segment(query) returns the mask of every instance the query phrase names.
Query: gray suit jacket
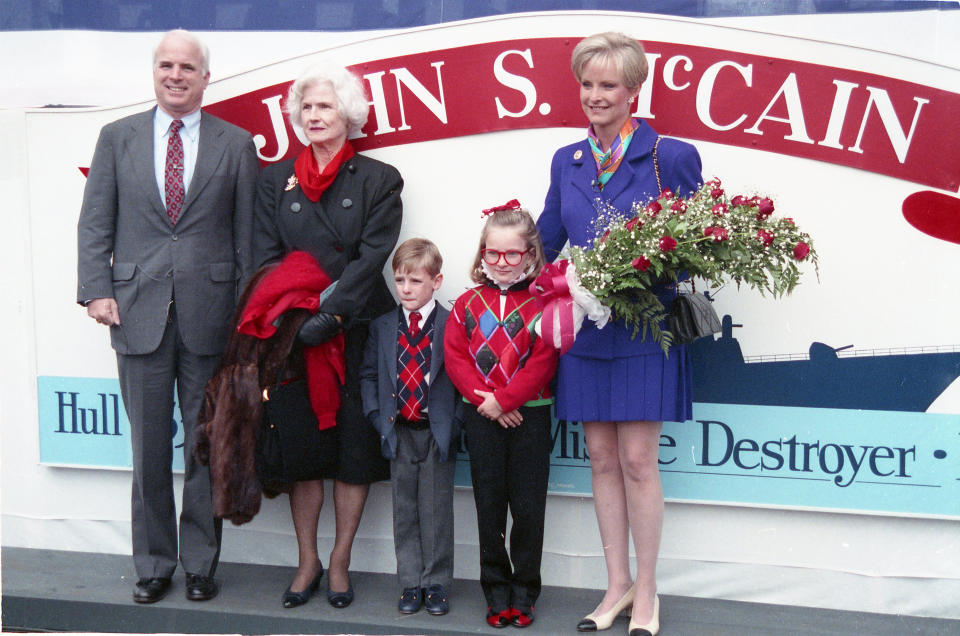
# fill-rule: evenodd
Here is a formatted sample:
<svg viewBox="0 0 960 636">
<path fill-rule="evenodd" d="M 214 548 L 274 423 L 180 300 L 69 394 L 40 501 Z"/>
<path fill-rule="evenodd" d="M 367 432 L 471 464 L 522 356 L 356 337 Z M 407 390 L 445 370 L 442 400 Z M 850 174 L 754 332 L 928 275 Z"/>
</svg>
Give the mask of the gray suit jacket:
<svg viewBox="0 0 960 636">
<path fill-rule="evenodd" d="M 397 412 L 397 379 L 398 375 L 397 334 L 399 317 L 399 307 L 376 319 L 371 323 L 360 372 L 361 397 L 364 413 L 380 434 L 382 453 L 388 459 L 396 458 L 397 438 L 395 423 Z M 431 432 L 438 445 L 441 459 L 446 461 L 455 459 L 460 423 L 459 411 L 462 403 L 444 368 L 443 347 L 444 328 L 449 312 L 437 303 L 435 310 L 433 336 L 431 344 L 431 364 L 428 397 L 428 410 Z"/>
<path fill-rule="evenodd" d="M 239 284 L 250 275 L 253 209 L 259 163 L 249 132 L 202 112 L 196 165 L 178 223 L 171 226 L 154 173 L 154 109 L 110 123 L 101 130 L 88 177 L 78 225 L 78 301 L 82 304 L 97 298 L 116 298 L 122 324 L 111 327 L 111 343 L 119 354 L 148 354 L 158 347 L 164 331 L 171 299 L 175 302 L 179 331 L 188 350 L 199 355 L 221 354 L 227 338 Z"/>
</svg>

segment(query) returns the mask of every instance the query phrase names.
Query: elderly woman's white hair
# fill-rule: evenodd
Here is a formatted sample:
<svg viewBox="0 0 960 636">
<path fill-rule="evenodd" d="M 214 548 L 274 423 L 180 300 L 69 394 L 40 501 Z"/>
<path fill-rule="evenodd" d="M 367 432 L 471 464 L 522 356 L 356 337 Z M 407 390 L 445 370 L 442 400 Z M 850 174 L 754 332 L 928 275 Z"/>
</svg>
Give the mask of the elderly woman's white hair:
<svg viewBox="0 0 960 636">
<path fill-rule="evenodd" d="M 292 124 L 302 128 L 301 107 L 304 92 L 310 88 L 325 82 L 331 85 L 337 98 L 337 110 L 346 123 L 348 136 L 359 132 L 366 123 L 369 111 L 369 105 L 361 78 L 339 65 L 328 60 L 306 68 L 290 87 L 284 108 Z"/>
</svg>

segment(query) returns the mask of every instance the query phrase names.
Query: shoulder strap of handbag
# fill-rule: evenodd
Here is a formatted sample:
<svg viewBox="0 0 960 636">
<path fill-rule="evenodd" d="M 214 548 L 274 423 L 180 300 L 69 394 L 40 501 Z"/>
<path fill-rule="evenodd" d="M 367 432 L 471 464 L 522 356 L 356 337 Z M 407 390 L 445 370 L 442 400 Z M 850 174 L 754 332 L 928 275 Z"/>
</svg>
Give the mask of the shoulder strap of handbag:
<svg viewBox="0 0 960 636">
<path fill-rule="evenodd" d="M 656 179 L 659 192 L 663 192 L 661 181 L 657 151 L 658 146 L 662 137 L 658 135 L 658 136 L 653 147 L 652 154 Z M 691 277 L 689 280 L 691 284 L 692 290 L 694 293 L 696 292 L 695 283 Z"/>
<path fill-rule="evenodd" d="M 654 166 L 658 189 L 658 194 L 663 191 L 660 175 L 658 159 L 657 153 L 657 149 L 661 139 L 661 135 L 660 137 L 659 134 L 654 144 L 652 153 Z"/>
</svg>

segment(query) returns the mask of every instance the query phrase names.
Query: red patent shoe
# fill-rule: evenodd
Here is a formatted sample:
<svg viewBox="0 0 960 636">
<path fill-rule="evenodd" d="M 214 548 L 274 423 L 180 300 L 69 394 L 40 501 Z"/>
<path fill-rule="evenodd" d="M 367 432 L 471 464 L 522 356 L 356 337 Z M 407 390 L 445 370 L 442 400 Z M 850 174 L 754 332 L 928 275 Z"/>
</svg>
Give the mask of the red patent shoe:
<svg viewBox="0 0 960 636">
<path fill-rule="evenodd" d="M 508 609 L 500 612 L 495 612 L 492 607 L 488 607 L 488 612 L 486 616 L 486 621 L 491 627 L 498 628 L 503 628 L 507 626 L 511 623 L 512 610 Z"/>
</svg>

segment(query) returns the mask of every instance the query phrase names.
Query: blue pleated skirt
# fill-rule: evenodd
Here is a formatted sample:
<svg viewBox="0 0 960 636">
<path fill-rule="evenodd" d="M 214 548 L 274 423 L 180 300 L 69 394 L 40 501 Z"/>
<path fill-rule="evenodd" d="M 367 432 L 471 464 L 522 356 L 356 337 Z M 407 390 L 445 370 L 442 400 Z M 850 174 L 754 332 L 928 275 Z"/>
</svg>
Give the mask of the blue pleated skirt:
<svg viewBox="0 0 960 636">
<path fill-rule="evenodd" d="M 557 375 L 557 388 L 556 405 L 558 418 L 570 421 L 685 421 L 692 418 L 692 373 L 685 345 L 672 347 L 668 358 L 658 351 L 645 354 L 609 359 L 581 357 L 568 353 L 560 357 Z"/>
</svg>

